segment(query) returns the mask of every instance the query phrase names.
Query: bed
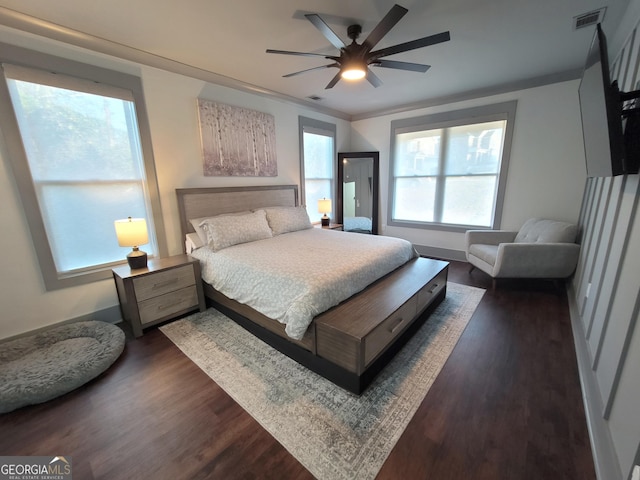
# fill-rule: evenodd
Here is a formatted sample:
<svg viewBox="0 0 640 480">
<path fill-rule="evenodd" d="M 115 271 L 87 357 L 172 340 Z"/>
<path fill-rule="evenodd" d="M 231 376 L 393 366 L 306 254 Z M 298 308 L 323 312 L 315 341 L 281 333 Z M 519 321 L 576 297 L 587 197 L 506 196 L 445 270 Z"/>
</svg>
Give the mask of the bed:
<svg viewBox="0 0 640 480">
<path fill-rule="evenodd" d="M 348 390 L 359 395 L 427 318 L 430 311 L 446 296 L 448 263 L 409 255 L 397 265 L 389 263 L 397 253 L 383 253 L 385 273 L 381 277 L 353 287 L 347 297 L 306 313 L 310 316 L 308 325 L 293 332 L 287 330 L 291 322 L 283 322 L 278 313 L 248 301 L 244 297 L 224 291 L 226 286 L 213 278 L 203 282 L 208 304 L 218 309 L 258 337 L 303 365 Z M 297 185 L 274 186 L 176 189 L 182 235 L 185 240 L 185 251 L 200 259 L 204 277 L 210 256 L 221 259 L 212 269 L 223 274 L 226 263 L 246 260 L 244 269 L 261 263 L 261 257 L 267 264 L 275 254 L 250 253 L 249 249 L 276 244 L 274 248 L 284 251 L 294 251 L 289 245 L 302 245 L 307 237 L 318 238 L 334 246 L 321 245 L 308 248 L 309 257 L 316 264 L 326 263 L 319 258 L 327 258 L 350 237 L 360 237 L 361 241 L 386 243 L 385 237 L 369 236 L 313 228 L 283 233 L 270 239 L 268 233 L 251 242 L 226 248 L 224 244 L 213 255 L 203 250 L 190 252 L 200 219 L 214 217 L 219 224 L 236 226 L 235 222 L 281 209 L 286 212 L 299 205 Z M 252 279 L 258 274 L 248 270 L 242 273 L 243 278 Z M 349 255 L 338 251 L 332 256 L 346 259 Z M 350 282 L 340 284 L 342 289 L 356 277 L 348 272 Z M 358 277 L 366 278 L 371 273 L 358 271 Z M 270 277 L 268 283 L 277 283 L 280 277 Z M 341 270 L 335 263 L 327 270 Z M 312 257 L 320 250 L 325 257 Z M 400 243 L 390 238 L 389 244 Z M 236 260 L 231 259 L 232 252 L 237 255 Z M 215 242 L 224 241 L 224 235 Z"/>
</svg>

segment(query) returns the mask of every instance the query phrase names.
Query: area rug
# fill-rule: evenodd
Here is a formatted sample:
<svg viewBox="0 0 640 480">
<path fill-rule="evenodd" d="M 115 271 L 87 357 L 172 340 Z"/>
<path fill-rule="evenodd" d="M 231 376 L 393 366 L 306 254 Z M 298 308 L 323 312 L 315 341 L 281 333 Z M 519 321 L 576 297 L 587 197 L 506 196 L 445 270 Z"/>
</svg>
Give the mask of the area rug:
<svg viewBox="0 0 640 480">
<path fill-rule="evenodd" d="M 159 328 L 162 332 L 234 399 L 318 479 L 374 479 L 449 356 L 482 297 L 485 290 L 449 282 L 446 297 L 420 329 L 360 396 L 350 393 L 303 367 L 258 339 L 221 313 L 212 308 Z"/>
</svg>

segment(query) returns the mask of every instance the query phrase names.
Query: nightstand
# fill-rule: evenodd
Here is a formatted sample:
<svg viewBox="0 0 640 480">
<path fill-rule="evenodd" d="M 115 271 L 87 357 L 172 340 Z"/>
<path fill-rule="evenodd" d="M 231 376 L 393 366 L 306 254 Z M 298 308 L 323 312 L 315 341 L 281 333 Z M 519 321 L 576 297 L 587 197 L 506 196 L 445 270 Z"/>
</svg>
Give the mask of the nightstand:
<svg viewBox="0 0 640 480">
<path fill-rule="evenodd" d="M 343 224 L 340 224 L 332 223 L 328 226 L 323 226 L 320 224 L 314 224 L 315 229 L 316 228 L 319 228 L 331 230 L 338 230 L 342 231 L 343 229 Z"/>
<path fill-rule="evenodd" d="M 183 254 L 171 257 L 149 260 L 147 268 L 131 270 L 128 265 L 112 269 L 123 318 L 130 325 L 134 335 L 139 338 L 143 333 L 143 329 L 157 324 L 197 309 L 203 311 L 206 307 L 201 279 L 199 261 Z"/>
</svg>

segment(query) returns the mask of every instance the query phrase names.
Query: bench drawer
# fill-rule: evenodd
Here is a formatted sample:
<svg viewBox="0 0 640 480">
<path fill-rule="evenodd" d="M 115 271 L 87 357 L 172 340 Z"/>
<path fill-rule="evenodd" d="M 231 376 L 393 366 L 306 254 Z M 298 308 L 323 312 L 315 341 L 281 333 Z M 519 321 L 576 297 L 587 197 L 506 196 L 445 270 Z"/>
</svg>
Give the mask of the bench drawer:
<svg viewBox="0 0 640 480">
<path fill-rule="evenodd" d="M 420 313 L 428 307 L 436 296 L 439 294 L 442 289 L 446 287 L 447 277 L 447 271 L 443 271 L 426 285 L 419 290 L 417 294 L 417 313 Z"/>
<path fill-rule="evenodd" d="M 393 339 L 400 335 L 412 322 L 416 315 L 417 299 L 417 295 L 414 295 L 395 312 L 381 323 L 364 338 L 364 365 L 367 366 L 392 343 Z"/>
</svg>

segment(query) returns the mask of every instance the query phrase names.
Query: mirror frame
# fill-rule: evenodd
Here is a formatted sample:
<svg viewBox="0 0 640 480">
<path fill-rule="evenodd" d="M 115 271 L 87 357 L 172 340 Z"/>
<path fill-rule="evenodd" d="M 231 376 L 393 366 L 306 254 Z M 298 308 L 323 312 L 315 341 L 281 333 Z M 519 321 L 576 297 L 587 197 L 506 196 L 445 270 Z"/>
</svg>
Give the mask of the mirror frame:
<svg viewBox="0 0 640 480">
<path fill-rule="evenodd" d="M 343 224 L 343 183 L 344 179 L 343 164 L 344 159 L 355 158 L 372 158 L 373 162 L 372 197 L 373 204 L 372 207 L 372 234 L 378 235 L 379 209 L 379 152 L 375 152 L 339 152 L 337 160 L 337 188 L 336 209 L 336 217 L 337 223 Z"/>
</svg>

